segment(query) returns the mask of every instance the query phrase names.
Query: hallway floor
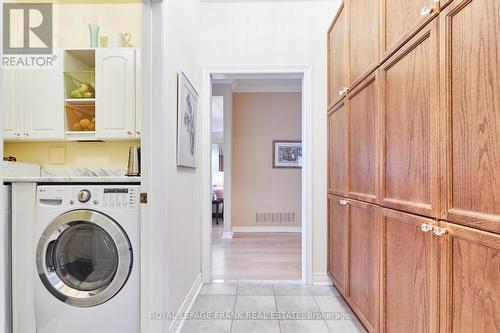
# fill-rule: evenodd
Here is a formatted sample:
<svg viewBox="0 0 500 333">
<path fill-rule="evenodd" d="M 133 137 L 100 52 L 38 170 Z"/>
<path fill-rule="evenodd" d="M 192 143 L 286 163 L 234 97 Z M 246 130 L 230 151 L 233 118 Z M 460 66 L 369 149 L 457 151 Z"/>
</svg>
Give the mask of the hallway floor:
<svg viewBox="0 0 500 333">
<path fill-rule="evenodd" d="M 212 272 L 214 280 L 234 281 L 251 280 L 301 280 L 301 233 L 235 233 L 232 239 L 222 239 L 222 235 L 223 229 L 222 224 L 216 225 L 214 222 L 212 232 Z"/>
<path fill-rule="evenodd" d="M 328 333 L 359 333 L 366 332 L 347 305 L 339 295 L 335 288 L 328 286 L 306 286 L 298 284 L 260 284 L 240 283 L 229 284 L 206 284 L 195 302 L 191 311 L 195 316 L 186 321 L 181 331 L 183 333 Z"/>
</svg>

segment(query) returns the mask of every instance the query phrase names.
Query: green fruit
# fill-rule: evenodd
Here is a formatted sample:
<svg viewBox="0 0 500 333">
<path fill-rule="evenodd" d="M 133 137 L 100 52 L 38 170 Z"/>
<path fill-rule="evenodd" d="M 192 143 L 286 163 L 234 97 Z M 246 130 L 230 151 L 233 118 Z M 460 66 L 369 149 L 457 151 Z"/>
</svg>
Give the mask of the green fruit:
<svg viewBox="0 0 500 333">
<path fill-rule="evenodd" d="M 71 97 L 76 98 L 82 98 L 82 93 L 78 90 L 73 90 L 71 93 Z"/>
<path fill-rule="evenodd" d="M 81 84 L 81 86 L 77 89 L 82 93 L 86 93 L 89 89 L 89 87 L 85 84 Z"/>
</svg>

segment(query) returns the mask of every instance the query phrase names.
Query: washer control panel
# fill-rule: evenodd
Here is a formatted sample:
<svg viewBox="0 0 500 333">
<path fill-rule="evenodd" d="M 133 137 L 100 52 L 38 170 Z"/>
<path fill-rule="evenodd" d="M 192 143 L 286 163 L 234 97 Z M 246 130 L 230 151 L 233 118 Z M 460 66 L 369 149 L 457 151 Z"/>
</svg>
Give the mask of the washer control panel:
<svg viewBox="0 0 500 333">
<path fill-rule="evenodd" d="M 121 207 L 119 206 L 125 207 L 129 205 L 135 205 L 137 202 L 138 193 L 135 192 L 134 189 L 128 188 L 105 188 L 103 191 L 103 202 L 102 202 L 104 206 L 109 206 L 114 207 L 112 206 Z"/>
<path fill-rule="evenodd" d="M 140 190 L 140 186 L 112 185 L 99 186 L 93 185 L 84 185 L 67 187 L 61 186 L 39 186 L 37 192 L 37 200 L 41 206 L 66 206 L 78 208 L 104 208 L 126 210 L 131 210 L 138 209 L 139 205 Z"/>
</svg>

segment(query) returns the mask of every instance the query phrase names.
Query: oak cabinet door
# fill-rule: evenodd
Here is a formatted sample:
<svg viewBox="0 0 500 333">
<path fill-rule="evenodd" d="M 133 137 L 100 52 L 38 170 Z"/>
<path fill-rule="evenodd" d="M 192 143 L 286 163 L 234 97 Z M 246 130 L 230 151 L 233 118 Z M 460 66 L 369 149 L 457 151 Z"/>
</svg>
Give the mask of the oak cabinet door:
<svg viewBox="0 0 500 333">
<path fill-rule="evenodd" d="M 382 142 L 381 157 L 382 169 L 381 192 L 382 204 L 386 207 L 426 216 L 438 217 L 440 213 L 439 208 L 439 165 L 437 161 L 439 154 L 438 121 L 439 117 L 438 60 L 437 33 L 437 20 L 428 25 L 380 68 L 381 96 L 381 132 Z"/>
<path fill-rule="evenodd" d="M 328 113 L 328 134 L 329 138 L 328 147 L 328 185 L 328 193 L 337 195 L 344 196 L 346 192 L 347 178 L 347 165 L 346 161 L 347 147 L 347 136 L 346 109 L 343 101 Z"/>
<path fill-rule="evenodd" d="M 348 275 L 349 279 L 348 297 L 354 310 L 367 329 L 371 332 L 377 332 L 379 319 L 379 252 L 380 224 L 377 206 L 349 199 L 349 271 Z"/>
<path fill-rule="evenodd" d="M 500 2 L 496 0 L 480 0 L 460 1 L 456 0 L 441 13 L 440 20 L 441 27 L 442 71 L 441 82 L 443 112 L 442 133 L 446 133 L 448 147 L 444 147 L 442 165 L 446 166 L 447 175 L 442 185 L 443 202 L 447 203 L 447 213 L 446 220 L 494 232 L 500 233 L 500 58 L 499 54 L 500 44 Z"/>
<path fill-rule="evenodd" d="M 375 69 L 378 63 L 379 55 L 379 19 L 380 1 L 368 0 L 349 0 L 347 4 L 348 20 L 348 36 L 349 40 L 348 55 L 348 62 L 349 66 L 348 70 L 349 84 L 351 88 L 356 85 Z"/>
<path fill-rule="evenodd" d="M 346 95 L 343 92 L 344 88 L 347 88 L 347 17 L 345 8 L 343 2 L 328 32 L 328 108 L 330 109 L 339 101 Z"/>
<path fill-rule="evenodd" d="M 381 48 L 382 58 L 385 59 L 393 53 L 419 30 L 437 15 L 437 8 L 440 6 L 433 0 L 382 0 L 382 7 Z"/>
<path fill-rule="evenodd" d="M 328 201 L 329 208 L 328 235 L 328 272 L 336 287 L 344 296 L 346 294 L 347 278 L 347 267 L 348 253 L 347 242 L 348 238 L 347 219 L 347 215 L 348 207 L 345 200 L 340 197 L 334 196 L 329 196 Z"/>
<path fill-rule="evenodd" d="M 434 220 L 383 208 L 382 229 L 382 273 L 383 327 L 380 331 L 389 333 L 410 332 L 430 333 L 438 331 L 438 318 L 439 314 L 437 301 L 438 287 L 438 260 L 439 254 L 438 241 L 439 237 L 433 233 L 432 228 L 435 224 Z"/>
<path fill-rule="evenodd" d="M 375 203 L 377 199 L 379 161 L 378 128 L 378 83 L 376 79 L 376 74 L 372 74 L 349 94 L 347 98 L 349 143 L 348 162 L 348 196 L 355 199 L 367 202 Z"/>
<path fill-rule="evenodd" d="M 444 244 L 441 257 L 447 259 L 442 261 L 441 280 L 441 301 L 443 305 L 441 319 L 441 332 L 452 333 L 485 333 L 500 332 L 500 235 L 447 223 L 440 223 L 446 232 L 442 239 Z"/>
</svg>

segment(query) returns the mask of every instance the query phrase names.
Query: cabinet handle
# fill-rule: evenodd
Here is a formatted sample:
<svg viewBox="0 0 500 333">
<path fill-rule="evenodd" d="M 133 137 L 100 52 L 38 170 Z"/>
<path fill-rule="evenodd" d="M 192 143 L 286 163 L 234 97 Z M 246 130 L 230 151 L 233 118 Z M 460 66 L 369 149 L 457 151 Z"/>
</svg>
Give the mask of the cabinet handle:
<svg viewBox="0 0 500 333">
<path fill-rule="evenodd" d="M 432 225 L 426 224 L 422 224 L 421 226 L 421 230 L 424 232 L 428 232 L 433 230 L 434 227 Z"/>
<path fill-rule="evenodd" d="M 339 96 L 346 96 L 349 90 L 347 87 L 343 87 L 339 92 L 339 94 L 338 92 Z"/>
<path fill-rule="evenodd" d="M 434 234 L 438 236 L 442 236 L 442 235 L 446 234 L 446 229 L 444 228 L 439 227 L 435 227 L 434 230 Z"/>
<path fill-rule="evenodd" d="M 339 200 L 339 204 L 343 206 L 345 206 L 349 204 L 350 203 L 346 200 Z"/>
<path fill-rule="evenodd" d="M 425 6 L 420 9 L 420 15 L 422 16 L 426 16 L 432 13 L 433 9 L 432 8 L 428 6 Z"/>
</svg>

